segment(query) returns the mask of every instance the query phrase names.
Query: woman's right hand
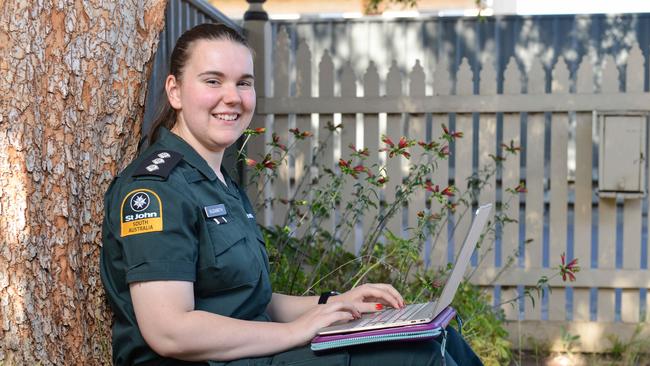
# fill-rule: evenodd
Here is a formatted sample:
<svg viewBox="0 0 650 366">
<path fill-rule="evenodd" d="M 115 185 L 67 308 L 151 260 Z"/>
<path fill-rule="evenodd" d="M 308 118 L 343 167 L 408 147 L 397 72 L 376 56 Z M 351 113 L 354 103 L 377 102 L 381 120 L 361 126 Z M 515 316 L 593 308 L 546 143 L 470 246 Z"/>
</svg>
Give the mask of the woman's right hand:
<svg viewBox="0 0 650 366">
<path fill-rule="evenodd" d="M 291 334 L 296 340 L 297 344 L 302 345 L 307 343 L 312 340 L 320 329 L 331 325 L 336 322 L 343 321 L 348 321 L 361 318 L 361 313 L 352 303 L 346 302 L 335 302 L 333 303 L 323 304 L 316 306 L 302 315 L 297 319 L 289 323 L 286 323 L 289 328 Z"/>
</svg>

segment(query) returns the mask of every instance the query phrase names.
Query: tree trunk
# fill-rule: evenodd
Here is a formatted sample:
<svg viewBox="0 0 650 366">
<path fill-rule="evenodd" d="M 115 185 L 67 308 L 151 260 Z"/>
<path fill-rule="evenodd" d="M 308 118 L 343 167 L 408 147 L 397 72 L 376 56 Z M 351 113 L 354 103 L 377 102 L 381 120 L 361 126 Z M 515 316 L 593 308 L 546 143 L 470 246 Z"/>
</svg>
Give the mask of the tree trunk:
<svg viewBox="0 0 650 366">
<path fill-rule="evenodd" d="M 0 364 L 90 365 L 110 363 L 110 334 L 111 316 L 103 293 L 98 266 L 103 210 L 103 194 L 114 176 L 135 155 L 143 113 L 146 86 L 159 34 L 164 24 L 165 1 L 124 1 L 120 2 L 81 0 L 40 1 L 32 0 L 0 0 Z"/>
</svg>

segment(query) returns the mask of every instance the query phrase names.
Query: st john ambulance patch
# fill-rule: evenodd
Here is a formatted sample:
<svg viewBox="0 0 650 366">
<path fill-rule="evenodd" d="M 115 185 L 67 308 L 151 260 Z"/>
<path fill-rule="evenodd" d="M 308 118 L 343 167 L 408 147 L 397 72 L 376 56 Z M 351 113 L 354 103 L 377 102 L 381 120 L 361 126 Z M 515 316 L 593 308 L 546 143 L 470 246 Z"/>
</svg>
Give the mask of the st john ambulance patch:
<svg viewBox="0 0 650 366">
<path fill-rule="evenodd" d="M 138 189 L 128 193 L 122 203 L 120 212 L 121 228 L 121 237 L 151 232 L 163 231 L 162 202 L 156 193 L 147 189 Z"/>
</svg>

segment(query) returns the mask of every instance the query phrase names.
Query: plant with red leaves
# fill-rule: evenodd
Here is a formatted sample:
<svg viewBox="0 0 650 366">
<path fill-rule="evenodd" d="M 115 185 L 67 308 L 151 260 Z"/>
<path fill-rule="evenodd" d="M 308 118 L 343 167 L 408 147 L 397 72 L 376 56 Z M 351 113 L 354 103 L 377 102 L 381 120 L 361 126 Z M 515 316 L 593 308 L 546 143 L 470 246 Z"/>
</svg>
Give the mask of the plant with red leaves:
<svg viewBox="0 0 650 366">
<path fill-rule="evenodd" d="M 572 283 L 576 280 L 575 273 L 579 272 L 580 268 L 578 265 L 578 259 L 576 258 L 572 259 L 570 262 L 565 264 L 565 253 L 562 253 L 561 258 L 561 263 L 558 267 L 559 272 L 562 277 L 563 281 L 567 281 L 567 276 Z"/>
<path fill-rule="evenodd" d="M 501 144 L 501 148 L 505 150 L 507 152 L 511 154 L 516 154 L 521 151 L 521 147 L 519 146 L 514 145 L 514 140 L 510 140 L 510 143 L 508 144 L 503 143 Z"/>
<path fill-rule="evenodd" d="M 403 156 L 407 159 L 410 159 L 411 155 L 406 149 L 415 145 L 415 141 L 402 136 L 399 141 L 397 145 L 387 136 L 383 135 L 381 139 L 387 146 L 378 151 L 384 151 L 388 153 L 388 157 L 392 158 L 399 155 Z"/>
<path fill-rule="evenodd" d="M 305 131 L 301 132 L 298 128 L 292 128 L 294 129 L 289 129 L 289 130 L 297 140 L 302 140 L 308 137 L 312 137 L 313 135 L 313 133 L 309 131 Z"/>
<path fill-rule="evenodd" d="M 277 168 L 278 164 L 277 162 L 272 159 L 271 154 L 267 154 L 264 158 L 264 160 L 260 163 L 262 167 L 270 170 L 273 171 Z"/>
<path fill-rule="evenodd" d="M 274 132 L 272 135 L 272 140 L 269 144 L 270 146 L 278 148 L 283 152 L 285 153 L 289 150 L 285 144 L 280 143 L 280 136 L 278 135 Z"/>
<path fill-rule="evenodd" d="M 370 155 L 369 148 L 365 147 L 361 149 L 357 149 L 356 145 L 351 143 L 348 147 L 353 150 L 353 153 L 350 155 L 354 157 L 365 158 L 369 157 Z"/>
<path fill-rule="evenodd" d="M 436 152 L 438 157 L 438 158 L 445 159 L 449 157 L 450 153 L 449 147 L 448 145 L 444 145 Z"/>
<path fill-rule="evenodd" d="M 257 165 L 257 161 L 253 160 L 255 159 L 245 158 L 245 164 L 250 167 L 255 167 Z"/>
<path fill-rule="evenodd" d="M 428 143 L 423 141 L 419 141 L 417 144 L 425 150 L 425 152 L 431 152 L 433 151 L 440 146 L 440 143 L 439 143 L 435 141 L 428 142 Z"/>
<path fill-rule="evenodd" d="M 261 127 L 253 129 L 246 129 L 243 131 L 243 135 L 246 136 L 255 136 L 260 135 L 265 133 L 266 129 L 267 128 Z"/>
<path fill-rule="evenodd" d="M 356 179 L 358 179 L 360 173 L 366 172 L 369 176 L 372 174 L 369 169 L 362 164 L 358 164 L 352 167 L 352 161 L 350 160 L 339 159 L 339 163 L 338 164 L 342 174 L 349 175 Z"/>
<path fill-rule="evenodd" d="M 450 131 L 446 125 L 442 123 L 443 134 L 442 138 L 446 140 L 450 143 L 456 139 L 464 137 L 462 132 L 454 131 Z"/>
<path fill-rule="evenodd" d="M 523 193 L 527 193 L 528 192 L 524 181 L 521 181 L 516 187 L 512 188 L 507 188 L 506 191 L 513 194 Z"/>
</svg>

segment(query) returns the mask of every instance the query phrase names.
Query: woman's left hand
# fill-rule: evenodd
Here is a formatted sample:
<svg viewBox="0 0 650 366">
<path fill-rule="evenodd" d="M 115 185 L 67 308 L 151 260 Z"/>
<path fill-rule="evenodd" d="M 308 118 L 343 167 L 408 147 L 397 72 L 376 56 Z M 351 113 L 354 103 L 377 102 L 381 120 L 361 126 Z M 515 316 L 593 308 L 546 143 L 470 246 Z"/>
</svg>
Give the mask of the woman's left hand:
<svg viewBox="0 0 650 366">
<path fill-rule="evenodd" d="M 404 300 L 398 291 L 391 284 L 364 284 L 339 295 L 331 297 L 328 302 L 346 302 L 354 304 L 357 309 L 362 312 L 374 312 L 382 309 L 386 306 L 390 306 L 394 308 L 400 308 L 404 307 Z"/>
</svg>

